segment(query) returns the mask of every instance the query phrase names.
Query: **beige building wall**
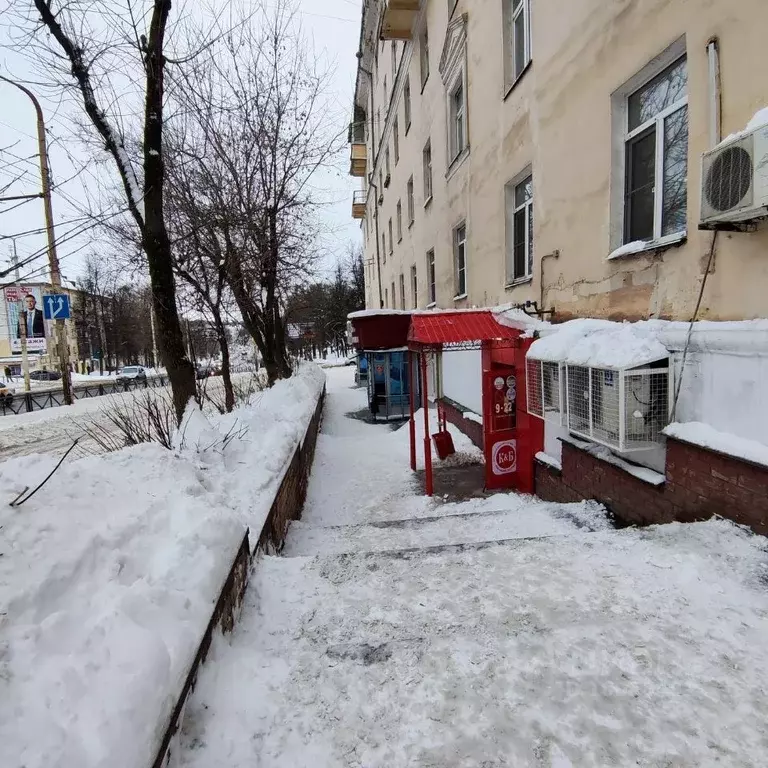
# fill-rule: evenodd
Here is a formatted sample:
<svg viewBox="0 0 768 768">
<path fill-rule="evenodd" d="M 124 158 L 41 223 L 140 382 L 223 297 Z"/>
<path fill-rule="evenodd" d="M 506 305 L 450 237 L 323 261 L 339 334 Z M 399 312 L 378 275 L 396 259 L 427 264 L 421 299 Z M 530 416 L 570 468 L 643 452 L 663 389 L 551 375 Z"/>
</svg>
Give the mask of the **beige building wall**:
<svg viewBox="0 0 768 768">
<path fill-rule="evenodd" d="M 571 0 L 530 0 L 531 63 L 511 89 L 504 87 L 506 41 L 502 0 L 459 0 L 454 10 L 446 0 L 422 0 L 412 40 L 395 42 L 397 74 L 392 78 L 392 40 L 378 41 L 378 21 L 384 3 L 367 0 L 364 11 L 361 67 L 373 74 L 358 73 L 357 102 L 367 113 L 368 142 L 367 167 L 377 188 L 368 190 L 364 231 L 368 307 L 379 306 L 379 270 L 387 306 L 401 308 L 400 274 L 405 282 L 405 307 L 427 307 L 426 253 L 435 249 L 437 307 L 446 308 L 536 301 L 562 318 L 585 315 L 621 318 L 657 317 L 689 319 L 696 305 L 713 235 L 699 229 L 701 153 L 709 148 L 710 108 L 707 41 L 717 37 L 721 67 L 722 136 L 741 130 L 756 111 L 768 103 L 768 49 L 763 38 L 768 25 L 768 4 L 762 0 Z M 609 260 L 605 259 L 621 242 L 624 137 L 616 121 L 621 97 L 612 95 L 675 43 L 687 56 L 689 137 L 688 141 L 687 236 L 673 245 Z M 734 320 L 768 315 L 768 227 L 761 223 L 755 232 L 720 232 L 698 317 Z M 531 167 L 533 178 L 533 268 L 531 278 L 508 286 L 505 185 Z M 460 58 L 465 63 L 469 149 L 449 169 L 447 88 L 439 67 L 448 32 L 448 48 L 464 15 L 466 43 Z M 467 298 L 457 299 L 452 229 L 467 222 Z M 428 139 L 432 145 L 433 197 L 425 206 L 422 151 Z M 430 73 L 422 92 L 419 35 L 427 25 Z M 403 92 L 406 74 L 410 83 L 412 120 L 406 135 Z M 406 188 L 410 175 L 414 178 L 415 220 L 409 227 Z M 386 146 L 390 155 L 390 183 L 379 190 L 379 172 L 385 179 Z M 403 209 L 402 240 L 397 233 L 397 201 Z M 397 116 L 399 159 L 395 164 L 393 128 Z M 411 267 L 416 266 L 418 296 L 411 291 Z M 394 243 L 388 237 L 391 218 Z"/>
</svg>

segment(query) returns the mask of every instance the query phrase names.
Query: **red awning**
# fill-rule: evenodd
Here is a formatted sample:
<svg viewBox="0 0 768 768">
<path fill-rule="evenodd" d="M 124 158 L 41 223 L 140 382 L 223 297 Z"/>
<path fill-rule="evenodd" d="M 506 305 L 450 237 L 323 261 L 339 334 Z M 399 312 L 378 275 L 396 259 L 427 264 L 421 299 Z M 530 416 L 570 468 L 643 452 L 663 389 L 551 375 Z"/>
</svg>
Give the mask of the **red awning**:
<svg viewBox="0 0 768 768">
<path fill-rule="evenodd" d="M 499 339 L 517 339 L 521 331 L 499 324 L 491 311 L 484 310 L 460 311 L 432 312 L 412 315 L 408 339 L 409 345 L 413 347 L 422 346 L 440 347 L 445 344 L 476 342 Z"/>
</svg>

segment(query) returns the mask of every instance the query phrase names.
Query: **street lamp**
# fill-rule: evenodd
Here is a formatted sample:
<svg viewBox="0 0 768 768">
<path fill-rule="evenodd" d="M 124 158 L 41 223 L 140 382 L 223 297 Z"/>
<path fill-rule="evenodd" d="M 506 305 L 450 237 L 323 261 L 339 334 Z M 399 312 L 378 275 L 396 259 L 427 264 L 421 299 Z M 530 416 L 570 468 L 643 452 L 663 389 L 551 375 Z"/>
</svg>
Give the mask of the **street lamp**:
<svg viewBox="0 0 768 768">
<path fill-rule="evenodd" d="M 0 74 L 0 79 L 17 88 L 30 98 L 35 108 L 37 117 L 37 127 L 41 182 L 42 190 L 41 195 L 43 199 L 48 247 L 49 268 L 53 289 L 60 293 L 62 288 L 60 267 L 56 251 L 47 149 L 44 119 L 42 109 L 35 95 L 24 86 Z M 65 321 L 60 318 L 55 321 L 55 334 L 61 370 L 64 401 L 67 405 L 72 405 L 72 390 L 69 366 L 69 343 L 66 331 Z"/>
</svg>

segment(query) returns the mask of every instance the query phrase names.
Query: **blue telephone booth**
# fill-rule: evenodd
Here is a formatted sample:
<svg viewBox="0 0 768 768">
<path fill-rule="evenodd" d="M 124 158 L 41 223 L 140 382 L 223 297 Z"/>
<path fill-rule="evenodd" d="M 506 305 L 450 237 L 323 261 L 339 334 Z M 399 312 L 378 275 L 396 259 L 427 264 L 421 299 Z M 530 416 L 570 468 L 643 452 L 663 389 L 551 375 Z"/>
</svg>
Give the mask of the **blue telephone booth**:
<svg viewBox="0 0 768 768">
<path fill-rule="evenodd" d="M 376 420 L 388 420 L 405 419 L 409 417 L 410 380 L 409 373 L 409 352 L 404 349 L 365 351 L 368 362 L 368 396 L 370 411 Z M 418 382 L 416 382 L 417 388 L 416 393 L 418 402 Z"/>
</svg>

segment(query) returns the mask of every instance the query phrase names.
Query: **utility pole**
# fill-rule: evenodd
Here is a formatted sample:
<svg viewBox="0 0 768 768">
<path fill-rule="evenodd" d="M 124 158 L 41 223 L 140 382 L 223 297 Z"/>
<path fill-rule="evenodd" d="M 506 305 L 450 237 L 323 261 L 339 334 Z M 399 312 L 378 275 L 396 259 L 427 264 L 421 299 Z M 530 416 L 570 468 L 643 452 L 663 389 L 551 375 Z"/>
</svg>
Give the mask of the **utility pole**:
<svg viewBox="0 0 768 768">
<path fill-rule="evenodd" d="M 0 75 L 1 80 L 14 86 L 30 98 L 36 110 L 37 120 L 38 147 L 40 162 L 41 183 L 45 217 L 48 248 L 49 267 L 51 283 L 56 293 L 61 293 L 62 288 L 60 267 L 57 255 L 54 229 L 47 148 L 44 118 L 41 106 L 35 95 L 24 86 L 6 77 Z M 62 377 L 63 396 L 65 404 L 71 405 L 73 401 L 72 396 L 71 376 L 69 366 L 69 346 L 65 321 L 58 318 L 55 322 L 55 335 Z"/>
<path fill-rule="evenodd" d="M 24 389 L 25 393 L 30 391 L 31 387 L 30 382 L 28 353 L 27 346 L 27 314 L 24 305 L 25 298 L 21 296 L 21 300 L 18 303 L 18 308 L 17 312 L 22 358 L 22 367 L 24 382 Z M 20 273 L 15 239 L 12 239 L 13 251 L 13 262 L 15 273 L 15 279 L 17 287 L 19 287 Z M 9 327 L 9 336 L 12 330 Z"/>
</svg>

